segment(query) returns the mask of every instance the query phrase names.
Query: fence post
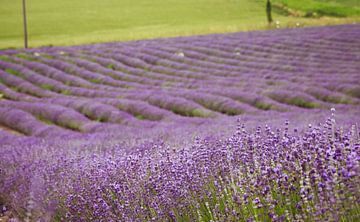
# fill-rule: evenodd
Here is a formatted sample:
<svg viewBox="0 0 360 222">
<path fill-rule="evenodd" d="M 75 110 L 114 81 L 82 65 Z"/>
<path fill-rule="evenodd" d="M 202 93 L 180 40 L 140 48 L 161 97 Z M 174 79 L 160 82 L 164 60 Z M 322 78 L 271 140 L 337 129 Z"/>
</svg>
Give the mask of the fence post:
<svg viewBox="0 0 360 222">
<path fill-rule="evenodd" d="M 26 3 L 25 5 L 26 1 L 24 0 L 22 0 L 23 16 L 24 33 L 24 47 L 27 48 L 28 48 L 28 40 L 27 25 L 26 10 Z"/>
<path fill-rule="evenodd" d="M 271 24 L 273 20 L 272 21 L 271 8 L 271 4 L 270 0 L 267 0 L 266 9 L 267 17 L 269 25 L 270 24 Z"/>
</svg>

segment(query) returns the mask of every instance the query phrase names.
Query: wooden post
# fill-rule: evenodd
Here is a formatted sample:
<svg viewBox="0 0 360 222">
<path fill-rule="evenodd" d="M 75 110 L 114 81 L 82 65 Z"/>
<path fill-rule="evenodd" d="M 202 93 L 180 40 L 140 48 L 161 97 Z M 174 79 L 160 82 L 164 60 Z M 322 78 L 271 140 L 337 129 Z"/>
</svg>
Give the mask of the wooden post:
<svg viewBox="0 0 360 222">
<path fill-rule="evenodd" d="M 267 19 L 269 24 L 271 24 L 273 22 L 271 12 L 271 4 L 270 0 L 267 0 L 266 9 Z"/>
<path fill-rule="evenodd" d="M 25 5 L 26 1 L 24 0 L 22 0 L 23 12 L 23 17 L 24 33 L 24 47 L 27 48 L 28 48 L 28 40 L 27 25 L 26 10 L 26 3 Z"/>
</svg>

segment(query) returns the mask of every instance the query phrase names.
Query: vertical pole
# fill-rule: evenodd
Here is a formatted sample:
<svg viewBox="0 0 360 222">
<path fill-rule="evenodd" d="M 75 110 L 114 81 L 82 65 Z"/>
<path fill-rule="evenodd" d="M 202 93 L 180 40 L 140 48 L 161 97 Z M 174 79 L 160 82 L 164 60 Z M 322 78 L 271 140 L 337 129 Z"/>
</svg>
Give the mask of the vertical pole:
<svg viewBox="0 0 360 222">
<path fill-rule="evenodd" d="M 266 8 L 266 12 L 269 25 L 270 24 L 271 24 L 273 20 L 272 21 L 271 8 L 271 4 L 270 0 L 267 0 Z"/>
<path fill-rule="evenodd" d="M 27 26 L 26 11 L 26 4 L 25 6 L 26 1 L 24 0 L 22 0 L 23 12 L 24 33 L 24 47 L 27 48 L 28 48 L 28 39 Z"/>
</svg>

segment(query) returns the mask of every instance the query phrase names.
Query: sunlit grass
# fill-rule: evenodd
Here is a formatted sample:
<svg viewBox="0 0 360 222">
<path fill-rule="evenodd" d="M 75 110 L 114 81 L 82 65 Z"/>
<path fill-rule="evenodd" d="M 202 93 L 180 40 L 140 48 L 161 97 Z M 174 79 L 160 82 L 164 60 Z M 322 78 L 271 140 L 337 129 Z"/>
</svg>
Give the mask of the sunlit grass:
<svg viewBox="0 0 360 222">
<path fill-rule="evenodd" d="M 264 2 L 260 1 L 241 0 L 233 1 L 206 0 L 165 1 L 157 0 L 153 1 L 141 0 L 135 4 L 131 1 L 126 0 L 118 1 L 111 0 L 99 1 L 48 1 L 34 0 L 28 2 L 28 15 L 29 47 L 56 45 L 74 45 L 115 41 L 124 41 L 164 37 L 170 37 L 217 33 L 257 30 L 276 28 L 276 26 L 269 27 L 266 21 Z M 17 48 L 23 46 L 23 37 L 21 7 L 21 1 L 1 0 L 0 15 L 0 48 Z M 360 17 L 342 18 L 304 18 L 288 17 L 274 14 L 274 20 L 280 23 L 279 28 L 351 23 L 360 22 Z"/>
</svg>

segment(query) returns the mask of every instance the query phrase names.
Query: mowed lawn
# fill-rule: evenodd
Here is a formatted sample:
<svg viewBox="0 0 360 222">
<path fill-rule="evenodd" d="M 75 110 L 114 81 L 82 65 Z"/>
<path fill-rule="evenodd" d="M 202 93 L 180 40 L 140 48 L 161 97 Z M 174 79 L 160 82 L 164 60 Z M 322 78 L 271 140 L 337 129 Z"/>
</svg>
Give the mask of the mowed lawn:
<svg viewBox="0 0 360 222">
<path fill-rule="evenodd" d="M 150 38 L 180 36 L 199 34 L 218 33 L 253 30 L 267 28 L 264 0 L 142 0 L 60 0 L 27 0 L 29 43 L 30 47 L 53 45 L 73 45 L 100 42 L 119 41 Z M 23 34 L 22 5 L 20 0 L 0 0 L 0 49 L 18 47 L 23 47 Z M 274 19 L 278 20 L 283 28 L 289 24 L 305 24 L 311 22 L 316 23 L 315 19 L 297 18 L 274 14 Z M 329 21 L 325 19 L 325 23 L 344 23 L 344 20 Z"/>
</svg>

